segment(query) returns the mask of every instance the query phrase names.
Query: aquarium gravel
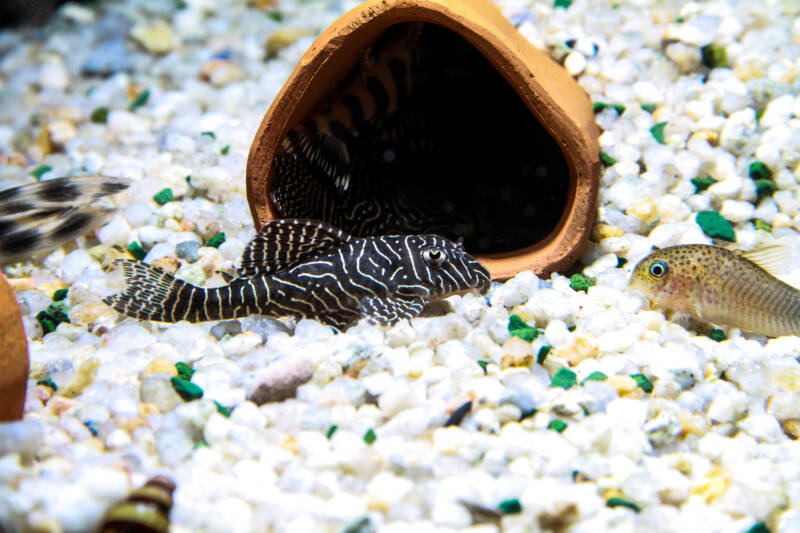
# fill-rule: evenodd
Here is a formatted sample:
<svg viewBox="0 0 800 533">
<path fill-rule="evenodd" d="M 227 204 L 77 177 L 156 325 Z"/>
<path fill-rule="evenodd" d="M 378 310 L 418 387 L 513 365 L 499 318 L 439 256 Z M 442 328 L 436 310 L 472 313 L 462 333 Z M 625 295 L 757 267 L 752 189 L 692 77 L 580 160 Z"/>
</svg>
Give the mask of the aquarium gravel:
<svg viewBox="0 0 800 533">
<path fill-rule="evenodd" d="M 316 321 L 252 316 L 232 324 L 158 324 L 122 318 L 100 301 L 123 286 L 120 277 L 102 267 L 125 250 L 196 284 L 218 285 L 255 232 L 244 190 L 245 163 L 251 141 L 266 109 L 315 35 L 357 2 L 241 0 L 111 0 L 63 4 L 44 27 L 0 31 L 0 188 L 63 175 L 99 173 L 130 178 L 133 186 L 108 200 L 120 210 L 98 231 L 37 260 L 3 268 L 16 291 L 30 343 L 31 372 L 23 421 L 0 424 L 0 529 L 7 531 L 91 532 L 109 506 L 158 473 L 176 482 L 171 532 L 537 532 L 800 532 L 800 337 L 769 339 L 666 317 L 624 289 L 634 265 L 655 246 L 710 242 L 747 249 L 775 243 L 791 246 L 795 258 L 785 280 L 800 286 L 800 6 L 795 0 L 685 1 L 661 0 L 503 0 L 496 3 L 521 33 L 570 71 L 595 102 L 603 165 L 598 212 L 590 242 L 575 270 L 543 280 L 528 271 L 493 287 L 488 297 L 452 297 L 450 314 L 401 321 L 390 329 L 360 324 L 339 335 Z"/>
</svg>

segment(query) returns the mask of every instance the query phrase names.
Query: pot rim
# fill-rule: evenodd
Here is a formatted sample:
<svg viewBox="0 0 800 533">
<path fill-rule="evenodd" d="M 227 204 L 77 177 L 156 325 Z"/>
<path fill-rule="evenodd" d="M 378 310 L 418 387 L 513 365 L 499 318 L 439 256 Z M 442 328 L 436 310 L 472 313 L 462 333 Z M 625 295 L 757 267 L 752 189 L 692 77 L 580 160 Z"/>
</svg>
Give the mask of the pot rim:
<svg viewBox="0 0 800 533">
<path fill-rule="evenodd" d="M 330 84 L 311 83 L 318 78 L 340 81 L 357 65 L 360 51 L 373 42 L 391 26 L 406 22 L 422 22 L 436 24 L 459 35 L 483 55 L 514 90 L 537 120 L 559 145 L 569 171 L 569 184 L 564 209 L 553 230 L 541 240 L 520 249 L 495 254 L 476 254 L 476 258 L 488 268 L 493 279 L 507 279 L 522 270 L 531 269 L 541 276 L 566 267 L 577 259 L 587 241 L 594 219 L 600 170 L 598 134 L 590 99 L 568 72 L 521 36 L 497 8 L 486 0 L 370 0 L 358 6 L 338 19 L 315 40 L 299 62 L 266 113 L 251 146 L 246 169 L 247 195 L 255 225 L 259 229 L 267 220 L 280 217 L 269 198 L 268 186 L 274 175 L 271 159 L 284 136 L 314 109 L 330 91 Z"/>
</svg>

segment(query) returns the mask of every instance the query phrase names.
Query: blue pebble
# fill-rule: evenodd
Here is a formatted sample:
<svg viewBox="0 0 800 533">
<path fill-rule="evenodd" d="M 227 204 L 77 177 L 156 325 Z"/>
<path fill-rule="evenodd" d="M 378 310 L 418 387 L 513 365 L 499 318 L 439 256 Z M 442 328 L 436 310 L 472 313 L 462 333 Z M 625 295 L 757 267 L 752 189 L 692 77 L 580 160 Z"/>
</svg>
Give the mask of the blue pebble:
<svg viewBox="0 0 800 533">
<path fill-rule="evenodd" d="M 177 258 L 185 259 L 187 262 L 192 263 L 196 262 L 199 258 L 198 252 L 201 246 L 201 242 L 191 240 L 189 241 L 185 241 L 177 244 L 176 249 Z"/>
</svg>

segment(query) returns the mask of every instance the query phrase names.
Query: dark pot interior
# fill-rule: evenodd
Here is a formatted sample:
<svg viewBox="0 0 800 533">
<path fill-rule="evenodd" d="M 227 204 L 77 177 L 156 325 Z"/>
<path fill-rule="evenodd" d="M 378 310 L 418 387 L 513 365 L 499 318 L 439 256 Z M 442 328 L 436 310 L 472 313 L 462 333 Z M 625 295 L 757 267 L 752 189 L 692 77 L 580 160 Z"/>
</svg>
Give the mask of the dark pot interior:
<svg viewBox="0 0 800 533">
<path fill-rule="evenodd" d="M 454 239 L 463 238 L 467 250 L 474 254 L 493 254 L 518 250 L 540 242 L 557 227 L 566 207 L 569 193 L 569 170 L 561 149 L 503 77 L 479 52 L 460 36 L 440 26 L 426 23 L 418 43 L 418 57 L 411 92 L 397 111 L 361 124 L 357 135 L 345 136 L 351 167 L 351 184 L 346 192 L 337 192 L 329 175 L 314 169 L 304 159 L 279 148 L 274 159 L 275 179 L 270 181 L 270 201 L 281 217 L 322 219 L 360 237 L 385 233 L 438 233 Z M 352 80 L 361 80 L 359 67 L 329 95 L 334 99 Z M 396 37 L 406 25 L 398 25 L 387 30 L 374 46 Z"/>
</svg>

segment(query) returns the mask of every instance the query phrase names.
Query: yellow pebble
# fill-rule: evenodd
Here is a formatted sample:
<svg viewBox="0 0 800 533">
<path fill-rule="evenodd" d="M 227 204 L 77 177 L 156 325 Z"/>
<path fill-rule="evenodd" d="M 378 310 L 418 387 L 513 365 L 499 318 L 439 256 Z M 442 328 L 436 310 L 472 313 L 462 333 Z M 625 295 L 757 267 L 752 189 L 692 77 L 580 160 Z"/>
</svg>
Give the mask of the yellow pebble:
<svg viewBox="0 0 800 533">
<path fill-rule="evenodd" d="M 631 397 L 635 398 L 641 396 L 643 392 L 637 385 L 634 379 L 628 376 L 620 375 L 614 375 L 609 377 L 608 382 L 617 392 L 621 396 Z"/>
<path fill-rule="evenodd" d="M 536 354 L 533 351 L 531 344 L 517 337 L 511 337 L 505 343 L 502 348 L 503 352 L 500 365 L 502 369 L 514 367 L 530 367 L 535 361 Z"/>
<path fill-rule="evenodd" d="M 151 415 L 156 414 L 160 414 L 160 410 L 155 404 L 142 402 L 140 405 L 139 410 L 139 418 L 145 419 Z"/>
<path fill-rule="evenodd" d="M 80 395 L 84 389 L 94 382 L 99 364 L 99 360 L 95 358 L 91 358 L 80 365 L 75 375 L 65 387 L 58 393 L 67 398 L 74 398 Z"/>
<path fill-rule="evenodd" d="M 142 373 L 142 377 L 147 377 L 154 374 L 161 373 L 169 374 L 171 376 L 177 376 L 177 371 L 174 364 L 171 363 L 162 357 L 159 357 L 149 363 Z"/>
<path fill-rule="evenodd" d="M 792 418 L 786 420 L 782 422 L 782 428 L 785 434 L 794 440 L 798 440 L 800 437 L 800 418 Z"/>
<path fill-rule="evenodd" d="M 731 485 L 732 477 L 729 469 L 716 465 L 711 467 L 706 474 L 705 479 L 693 485 L 690 490 L 690 495 L 699 496 L 708 504 L 714 503 L 718 498 L 726 493 Z"/>
<path fill-rule="evenodd" d="M 625 212 L 629 215 L 634 216 L 646 223 L 654 222 L 658 219 L 659 213 L 657 204 L 653 200 L 652 198 L 648 198 L 638 203 Z"/>
<path fill-rule="evenodd" d="M 25 277 L 23 278 L 8 278 L 7 281 L 12 290 L 14 291 L 35 290 L 37 287 L 35 282 L 29 277 Z"/>
<path fill-rule="evenodd" d="M 718 134 L 711 130 L 699 130 L 690 136 L 689 141 L 696 140 L 700 140 L 705 141 L 712 146 L 716 146 L 718 142 Z"/>
<path fill-rule="evenodd" d="M 604 239 L 624 236 L 624 231 L 620 228 L 616 226 L 599 223 L 594 225 L 592 232 L 592 241 L 598 242 Z"/>
<path fill-rule="evenodd" d="M 572 336 L 567 342 L 560 345 L 554 350 L 553 355 L 556 357 L 566 359 L 571 366 L 575 366 L 587 359 L 598 357 L 598 349 L 591 343 L 583 337 L 576 337 Z"/>
</svg>

